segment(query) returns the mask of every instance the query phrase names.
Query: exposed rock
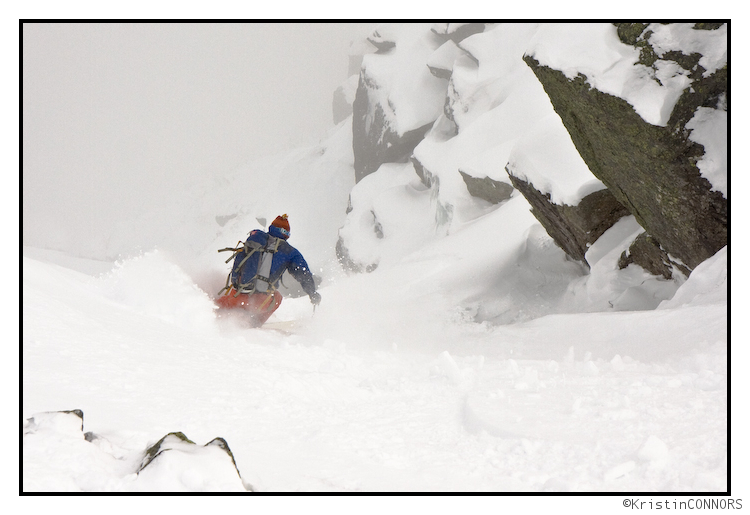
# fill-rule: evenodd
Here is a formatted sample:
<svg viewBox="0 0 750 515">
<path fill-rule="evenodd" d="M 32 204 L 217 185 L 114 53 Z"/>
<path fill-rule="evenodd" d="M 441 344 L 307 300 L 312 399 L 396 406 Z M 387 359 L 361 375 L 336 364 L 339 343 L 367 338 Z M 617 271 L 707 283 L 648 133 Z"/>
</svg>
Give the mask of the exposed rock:
<svg viewBox="0 0 750 515">
<path fill-rule="evenodd" d="M 450 38 L 455 43 L 457 43 L 472 35 L 483 32 L 488 24 L 485 23 L 447 23 L 434 26 L 431 30 L 436 34 Z"/>
<path fill-rule="evenodd" d="M 691 86 L 685 90 L 673 109 L 668 125 L 675 131 L 681 131 L 685 133 L 685 126 L 694 115 L 698 107 L 708 107 L 725 110 L 728 102 L 728 67 L 721 68 L 707 77 L 703 77 L 704 70 L 697 62 L 696 57 L 700 58 L 700 54 L 691 54 L 691 62 L 695 60 L 694 70 L 690 76 L 693 80 Z"/>
<path fill-rule="evenodd" d="M 485 200 L 493 204 L 498 204 L 509 199 L 514 189 L 512 186 L 506 183 L 494 180 L 486 176 L 480 179 L 467 174 L 459 170 L 470 194 L 475 197 Z"/>
<path fill-rule="evenodd" d="M 695 23 L 693 28 L 697 30 L 716 30 L 723 26 L 726 23 L 720 22 L 706 22 L 702 23 Z"/>
<path fill-rule="evenodd" d="M 683 126 L 699 106 L 716 106 L 727 92 L 727 67 L 703 79 L 700 70 L 693 70 L 693 85 L 685 90 L 674 109 L 666 127 L 646 123 L 625 100 L 591 88 L 582 74 L 570 81 L 562 72 L 539 64 L 533 57 L 525 55 L 524 59 L 538 77 L 583 159 L 592 173 L 604 183 L 614 197 L 632 213 L 638 221 L 666 252 L 692 269 L 704 260 L 713 255 L 727 243 L 728 203 L 721 193 L 711 190 L 712 186 L 700 173 L 696 163 L 704 154 L 703 146 L 688 139 L 689 133 Z M 643 41 L 637 27 L 617 27 L 623 41 Z M 648 44 L 642 44 L 642 60 L 647 53 Z"/>
<path fill-rule="evenodd" d="M 450 79 L 452 74 L 453 67 L 456 60 L 460 56 L 465 55 L 466 52 L 457 46 L 452 40 L 449 40 L 442 45 L 431 55 L 426 64 L 432 75 L 438 78 L 445 79 Z"/>
<path fill-rule="evenodd" d="M 623 252 L 618 262 L 619 269 L 623 269 L 632 263 L 640 266 L 653 275 L 660 275 L 668 279 L 672 279 L 675 267 L 684 275 L 689 275 L 689 270 L 683 265 L 672 260 L 668 254 L 664 251 L 656 240 L 645 232 L 637 236 L 627 251 Z"/>
<path fill-rule="evenodd" d="M 84 433 L 84 439 L 89 442 L 94 442 L 97 440 L 101 440 L 101 436 L 98 435 L 92 432 L 88 432 Z"/>
<path fill-rule="evenodd" d="M 359 273 L 362 271 L 360 265 L 354 261 L 351 257 L 343 239 L 340 235 L 335 246 L 335 248 L 337 259 L 344 270 L 351 272 Z"/>
<path fill-rule="evenodd" d="M 635 46 L 639 43 L 639 38 L 649 24 L 647 23 L 613 23 L 617 28 L 617 33 L 620 40 L 626 45 Z"/>
<path fill-rule="evenodd" d="M 452 71 L 449 69 L 443 67 L 435 66 L 428 64 L 428 67 L 430 71 L 435 77 L 443 79 L 450 79 Z"/>
<path fill-rule="evenodd" d="M 447 224 L 453 219 L 453 206 L 440 200 L 440 178 L 428 170 L 418 158 L 412 156 L 411 161 L 413 165 L 415 172 L 418 176 L 423 184 L 431 190 L 431 198 L 435 203 L 435 221 L 438 226 L 442 226 Z"/>
<path fill-rule="evenodd" d="M 344 270 L 355 273 L 370 272 L 374 271 L 377 267 L 379 263 L 361 263 L 352 258 L 340 230 L 338 239 L 335 248 L 337 259 Z M 376 213 L 372 212 L 374 224 L 372 229 L 380 240 L 383 237 L 382 226 L 377 220 Z M 347 215 L 353 211 L 351 196 L 350 194 L 346 211 Z"/>
<path fill-rule="evenodd" d="M 451 80 L 448 85 L 447 92 L 443 108 L 443 112 L 447 120 L 451 122 L 454 135 L 459 133 L 459 128 L 454 111 L 457 101 L 460 97 L 460 93 L 456 89 L 455 83 Z"/>
<path fill-rule="evenodd" d="M 388 124 L 382 105 L 378 104 L 371 106 L 368 97 L 368 89 L 377 87 L 365 77 L 361 76 L 353 106 L 352 137 L 352 143 L 354 151 L 354 178 L 357 183 L 368 175 L 374 172 L 384 163 L 401 163 L 406 161 L 432 125 L 428 124 L 399 136 Z"/>
<path fill-rule="evenodd" d="M 79 408 L 75 410 L 37 413 L 32 417 L 25 421 L 23 429 L 24 438 L 34 438 L 34 435 L 45 434 L 47 438 L 63 446 L 67 441 L 77 442 L 80 438 L 81 446 L 69 447 L 65 448 L 67 452 L 79 452 L 87 454 L 92 451 L 87 451 L 88 445 L 92 445 L 106 456 L 118 459 L 124 459 L 123 449 L 119 449 L 100 435 L 92 432 L 83 433 L 83 412 Z M 202 449 L 210 447 L 218 447 L 229 457 L 239 480 L 237 487 L 241 484 L 243 489 L 253 491 L 252 486 L 243 481 L 232 452 L 224 438 L 216 438 L 200 448 L 181 432 L 174 432 L 166 435 L 143 452 L 136 473 L 139 474 L 166 453 L 175 450 L 188 454 L 194 453 L 203 455 Z M 221 475 L 233 479 L 233 473 L 229 469 Z M 205 472 L 212 474 L 216 472 L 212 469 Z M 75 462 L 78 458 L 74 456 L 71 460 Z M 196 459 L 196 464 L 200 465 L 201 461 Z M 209 456 L 216 451 L 208 451 Z M 164 474 L 163 470 L 158 473 Z"/>
<path fill-rule="evenodd" d="M 221 449 L 229 456 L 239 476 L 240 474 L 235 461 L 234 456 L 228 444 L 225 439 L 221 437 L 217 437 L 207 443 L 204 447 L 213 446 L 219 447 Z"/>
<path fill-rule="evenodd" d="M 366 40 L 371 44 L 377 49 L 377 53 L 386 53 L 396 46 L 396 42 L 392 40 L 383 35 L 379 30 L 375 30 Z"/>
<path fill-rule="evenodd" d="M 41 428 L 48 427 L 53 427 L 64 426 L 71 430 L 73 427 L 82 432 L 83 430 L 83 412 L 79 409 L 61 411 L 37 413 L 32 417 L 24 421 L 23 434 L 33 434 Z"/>
<path fill-rule="evenodd" d="M 75 415 L 81 419 L 81 427 L 83 427 L 83 420 L 84 416 L 82 410 L 78 409 L 76 409 L 72 410 L 62 411 L 61 413 L 71 414 Z"/>
<path fill-rule="evenodd" d="M 378 103 L 371 105 L 369 98 L 369 90 L 378 88 L 374 81 L 363 72 L 360 77 L 359 84 L 353 106 L 353 142 L 355 181 L 359 182 L 364 177 L 376 171 L 383 163 L 406 162 L 417 145 L 423 138 L 432 125 L 432 122 L 416 129 L 400 135 L 389 125 L 383 106 Z"/>
<path fill-rule="evenodd" d="M 584 197 L 577 206 L 559 205 L 552 202 L 550 194 L 541 192 L 528 182 L 515 176 L 506 168 L 513 186 L 520 191 L 532 206 L 532 212 L 555 242 L 571 257 L 588 265 L 585 258 L 586 251 L 603 233 L 622 217 L 629 214 L 627 209 L 615 199 L 611 192 L 605 189 L 596 191 Z"/>
<path fill-rule="evenodd" d="M 378 263 L 363 264 L 352 259 L 347 248 L 343 238 L 339 237 L 335 249 L 337 258 L 343 269 L 349 272 L 359 273 L 366 272 L 368 273 L 373 271 L 378 267 Z"/>
<path fill-rule="evenodd" d="M 375 270 L 378 266 L 378 262 L 370 263 L 361 263 L 351 257 L 345 241 L 340 232 L 335 249 L 338 261 L 343 268 L 350 272 L 360 273 L 365 272 L 369 273 Z M 383 239 L 384 235 L 383 228 L 374 210 L 369 210 L 372 217 L 372 229 L 377 239 Z M 347 213 L 352 212 L 351 201 L 350 197 Z"/>
<path fill-rule="evenodd" d="M 352 141 L 356 182 L 376 171 L 383 163 L 403 163 L 407 161 L 414 149 L 440 116 L 445 96 L 446 80 L 433 75 L 426 63 L 430 58 L 449 38 L 440 36 L 422 25 L 382 24 L 367 40 L 379 50 L 374 54 L 365 56 L 358 78 L 353 99 Z M 402 83 L 415 85 L 409 88 L 401 88 Z"/>
<path fill-rule="evenodd" d="M 438 179 L 432 175 L 429 171 L 427 171 L 423 165 L 416 157 L 412 156 L 411 161 L 416 173 L 423 185 L 429 188 L 432 187 L 434 182 Z"/>
<path fill-rule="evenodd" d="M 161 452 L 172 449 L 175 445 L 175 443 L 185 443 L 195 445 L 195 443 L 189 439 L 181 432 L 173 432 L 164 436 L 156 443 L 145 451 L 144 456 L 138 469 L 138 473 L 148 466 Z"/>
<path fill-rule="evenodd" d="M 373 229 L 378 239 L 383 239 L 384 237 L 383 229 L 382 225 L 378 219 L 376 214 L 372 209 L 371 211 L 374 222 Z"/>
<path fill-rule="evenodd" d="M 171 451 L 178 450 L 189 453 L 194 452 L 200 452 L 201 447 L 198 446 L 181 432 L 173 432 L 166 435 L 155 444 L 147 449 L 142 460 L 137 472 L 139 474 L 143 471 L 151 464 Z M 218 437 L 207 443 L 203 448 L 212 447 L 217 447 L 224 451 L 230 459 L 239 479 L 241 480 L 241 475 L 237 467 L 233 454 L 226 441 L 222 438 Z M 243 486 L 250 491 L 251 487 L 243 482 Z"/>
</svg>

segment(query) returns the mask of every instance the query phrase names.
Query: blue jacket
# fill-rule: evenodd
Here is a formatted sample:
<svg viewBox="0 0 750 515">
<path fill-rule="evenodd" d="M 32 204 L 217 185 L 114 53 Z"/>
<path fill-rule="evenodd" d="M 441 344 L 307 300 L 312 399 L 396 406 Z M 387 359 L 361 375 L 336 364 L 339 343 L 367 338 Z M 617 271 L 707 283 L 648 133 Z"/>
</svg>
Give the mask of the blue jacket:
<svg viewBox="0 0 750 515">
<path fill-rule="evenodd" d="M 284 272 L 288 271 L 301 285 L 306 294 L 313 295 L 316 291 L 314 280 L 308 265 L 300 252 L 282 239 L 279 243 L 278 247 L 273 256 L 269 278 L 272 285 L 277 288 Z M 237 267 L 247 255 L 247 251 L 241 251 L 236 255 L 231 276 L 231 281 L 233 285 L 248 283 L 256 276 L 262 252 L 256 251 L 245 263 L 238 279 L 237 274 Z M 253 241 L 265 246 L 268 241 L 269 234 L 261 230 L 253 230 L 249 235 L 247 242 Z"/>
</svg>

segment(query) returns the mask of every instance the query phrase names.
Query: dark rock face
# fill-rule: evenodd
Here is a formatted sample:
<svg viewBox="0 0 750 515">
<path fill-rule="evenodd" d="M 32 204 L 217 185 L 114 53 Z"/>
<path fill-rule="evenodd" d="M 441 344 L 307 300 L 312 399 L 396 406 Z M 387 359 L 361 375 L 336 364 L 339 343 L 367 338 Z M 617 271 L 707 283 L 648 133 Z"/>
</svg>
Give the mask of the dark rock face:
<svg viewBox="0 0 750 515">
<path fill-rule="evenodd" d="M 434 174 L 421 163 L 414 155 L 410 160 L 413 164 L 415 171 L 423 185 L 432 190 L 432 197 L 436 204 L 435 220 L 438 225 L 443 225 L 451 220 L 453 216 L 453 206 L 449 204 L 445 204 L 439 200 L 440 181 L 439 177 Z"/>
<path fill-rule="evenodd" d="M 644 232 L 638 235 L 628 250 L 621 255 L 618 264 L 619 268 L 623 269 L 632 263 L 640 266 L 653 275 L 660 275 L 668 279 L 672 279 L 675 268 L 685 275 L 689 275 L 689 270 L 682 265 L 671 260 L 668 254 L 663 250 L 658 242 L 653 238 Z"/>
<path fill-rule="evenodd" d="M 139 472 L 145 468 L 162 453 L 171 450 L 170 444 L 174 442 L 179 442 L 193 445 L 197 445 L 181 432 L 174 432 L 166 435 L 155 444 L 147 449 L 138 471 Z M 224 438 L 218 437 L 207 443 L 204 447 L 212 446 L 216 446 L 223 450 L 230 458 L 239 476 L 239 474 L 233 454 L 228 444 Z"/>
<path fill-rule="evenodd" d="M 689 131 L 684 127 L 699 106 L 716 107 L 727 92 L 727 68 L 705 78 L 696 72 L 692 87 L 686 88 L 674 109 L 667 127 L 654 126 L 644 121 L 625 100 L 590 88 L 582 74 L 571 81 L 561 72 L 539 64 L 533 57 L 525 55 L 524 59 L 538 77 L 580 154 L 593 174 L 603 182 L 617 201 L 625 207 L 660 245 L 662 249 L 682 262 L 691 270 L 727 244 L 728 203 L 721 193 L 711 190 L 711 184 L 701 176 L 696 163 L 704 154 L 703 146 L 688 139 Z M 629 32 L 623 28 L 623 40 L 632 41 L 639 27 L 631 28 Z M 643 45 L 642 60 L 647 53 L 647 45 Z M 698 62 L 693 56 L 689 62 Z"/>
<path fill-rule="evenodd" d="M 485 177 L 481 179 L 471 176 L 459 170 L 470 194 L 475 197 L 480 198 L 494 204 L 498 204 L 509 199 L 514 189 L 511 185 Z"/>
<path fill-rule="evenodd" d="M 428 67 L 433 76 L 438 78 L 447 80 L 451 78 L 452 74 L 452 70 L 428 65 Z"/>
<path fill-rule="evenodd" d="M 414 167 L 416 173 L 423 185 L 429 188 L 437 181 L 437 178 L 433 176 L 416 157 L 412 156 L 411 161 Z"/>
<path fill-rule="evenodd" d="M 144 457 L 138 469 L 138 473 L 145 468 L 161 453 L 169 449 L 168 444 L 173 441 L 182 442 L 195 445 L 195 443 L 187 438 L 182 432 L 174 432 L 166 435 L 160 439 L 157 443 L 150 447 L 145 452 Z"/>
<path fill-rule="evenodd" d="M 445 24 L 445 27 L 441 30 L 432 29 L 433 32 L 441 36 L 445 36 L 457 43 L 472 35 L 483 32 L 488 24 L 482 23 L 466 23 L 464 24 Z"/>
<path fill-rule="evenodd" d="M 355 182 L 376 171 L 384 163 L 398 163 L 407 161 L 415 148 L 423 139 L 432 126 L 434 121 L 400 135 L 389 125 L 388 120 L 395 117 L 390 101 L 386 106 L 371 100 L 375 97 L 371 93 L 379 88 L 376 78 L 369 75 L 366 69 L 362 69 L 356 94 L 352 107 L 353 121 L 353 142 Z M 484 31 L 487 25 L 483 23 L 468 23 L 466 24 L 446 24 L 443 30 L 431 29 L 437 45 L 450 40 L 457 43 L 470 36 Z M 389 54 L 397 44 L 376 31 L 366 40 L 377 48 L 377 54 Z M 431 68 L 433 75 L 442 79 L 449 79 L 450 71 Z"/>
<path fill-rule="evenodd" d="M 385 107 L 379 104 L 370 105 L 369 91 L 378 88 L 377 84 L 363 72 L 360 76 L 359 84 L 353 106 L 353 144 L 355 181 L 359 182 L 364 177 L 376 171 L 383 163 L 394 162 L 406 162 L 415 148 L 422 140 L 432 125 L 432 123 L 400 135 L 390 127 L 384 111 Z"/>
<path fill-rule="evenodd" d="M 379 30 L 375 30 L 366 40 L 376 48 L 378 53 L 386 53 L 392 49 L 396 46 L 395 42 L 380 34 Z"/>
<path fill-rule="evenodd" d="M 585 259 L 586 251 L 602 234 L 621 218 L 629 214 L 628 210 L 616 200 L 612 193 L 605 189 L 594 192 L 584 197 L 577 206 L 559 205 L 552 202 L 549 194 L 540 192 L 531 184 L 515 176 L 506 168 L 514 187 L 520 191 L 532 206 L 532 213 L 558 245 L 571 257 L 588 265 Z"/>
<path fill-rule="evenodd" d="M 235 469 L 240 476 L 234 456 L 228 444 L 225 439 L 221 437 L 217 437 L 207 443 L 204 447 L 212 446 L 216 446 L 223 450 L 230 458 Z"/>
<path fill-rule="evenodd" d="M 181 432 L 172 432 L 161 438 L 158 442 L 147 449 L 139 467 L 137 473 L 142 471 L 162 455 L 172 450 L 174 445 L 187 444 L 195 447 L 196 444 L 188 438 Z M 232 452 L 224 438 L 217 437 L 202 447 L 215 446 L 220 448 L 228 455 L 237 474 L 241 480 L 241 475 L 238 469 Z M 246 489 L 249 489 L 248 485 L 243 482 Z"/>
</svg>

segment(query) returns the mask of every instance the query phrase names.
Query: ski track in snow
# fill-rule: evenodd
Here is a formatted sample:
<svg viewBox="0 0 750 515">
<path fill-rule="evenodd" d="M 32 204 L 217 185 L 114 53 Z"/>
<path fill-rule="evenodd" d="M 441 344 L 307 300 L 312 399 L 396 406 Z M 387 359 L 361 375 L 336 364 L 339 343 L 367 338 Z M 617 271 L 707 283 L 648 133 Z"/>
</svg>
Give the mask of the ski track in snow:
<svg viewBox="0 0 750 515">
<path fill-rule="evenodd" d="M 554 315 L 522 324 L 494 327 L 453 320 L 432 331 L 416 320 L 400 340 L 395 310 L 361 314 L 355 306 L 337 305 L 338 331 L 331 331 L 332 303 L 347 284 L 322 290 L 324 302 L 314 317 L 306 298 L 286 300 L 266 329 L 248 329 L 234 316 L 212 319 L 210 302 L 201 291 L 181 289 L 181 301 L 156 313 L 151 303 L 176 301 L 141 279 L 124 292 L 123 278 L 174 274 L 187 285 L 190 281 L 170 264 L 152 256 L 140 264 L 99 279 L 53 265 L 24 258 L 23 361 L 23 420 L 39 412 L 82 409 L 85 429 L 102 437 L 94 453 L 91 444 L 61 432 L 45 439 L 38 434 L 24 437 L 24 491 L 126 491 L 150 489 L 134 473 L 145 449 L 169 432 L 180 431 L 200 446 L 220 435 L 229 443 L 243 480 L 257 491 L 309 492 L 672 491 L 726 491 L 727 421 L 726 304 L 637 312 Z M 188 491 L 207 487 L 183 471 L 178 485 Z M 359 322 L 375 317 L 383 332 Z"/>
</svg>

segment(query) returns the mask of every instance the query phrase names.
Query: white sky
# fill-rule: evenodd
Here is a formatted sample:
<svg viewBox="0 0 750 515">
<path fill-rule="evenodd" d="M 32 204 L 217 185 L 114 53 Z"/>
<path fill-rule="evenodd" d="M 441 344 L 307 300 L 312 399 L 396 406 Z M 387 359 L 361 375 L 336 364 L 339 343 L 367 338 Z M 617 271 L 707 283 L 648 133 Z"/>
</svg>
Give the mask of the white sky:
<svg viewBox="0 0 750 515">
<path fill-rule="evenodd" d="M 159 201 L 159 196 L 184 186 L 200 175 L 226 173 L 253 158 L 320 139 L 332 125 L 332 94 L 347 78 L 349 43 L 368 35 L 375 24 L 282 23 L 181 24 L 23 24 L 23 244 L 37 246 L 77 238 L 90 231 L 106 231 L 113 221 Z"/>
</svg>

